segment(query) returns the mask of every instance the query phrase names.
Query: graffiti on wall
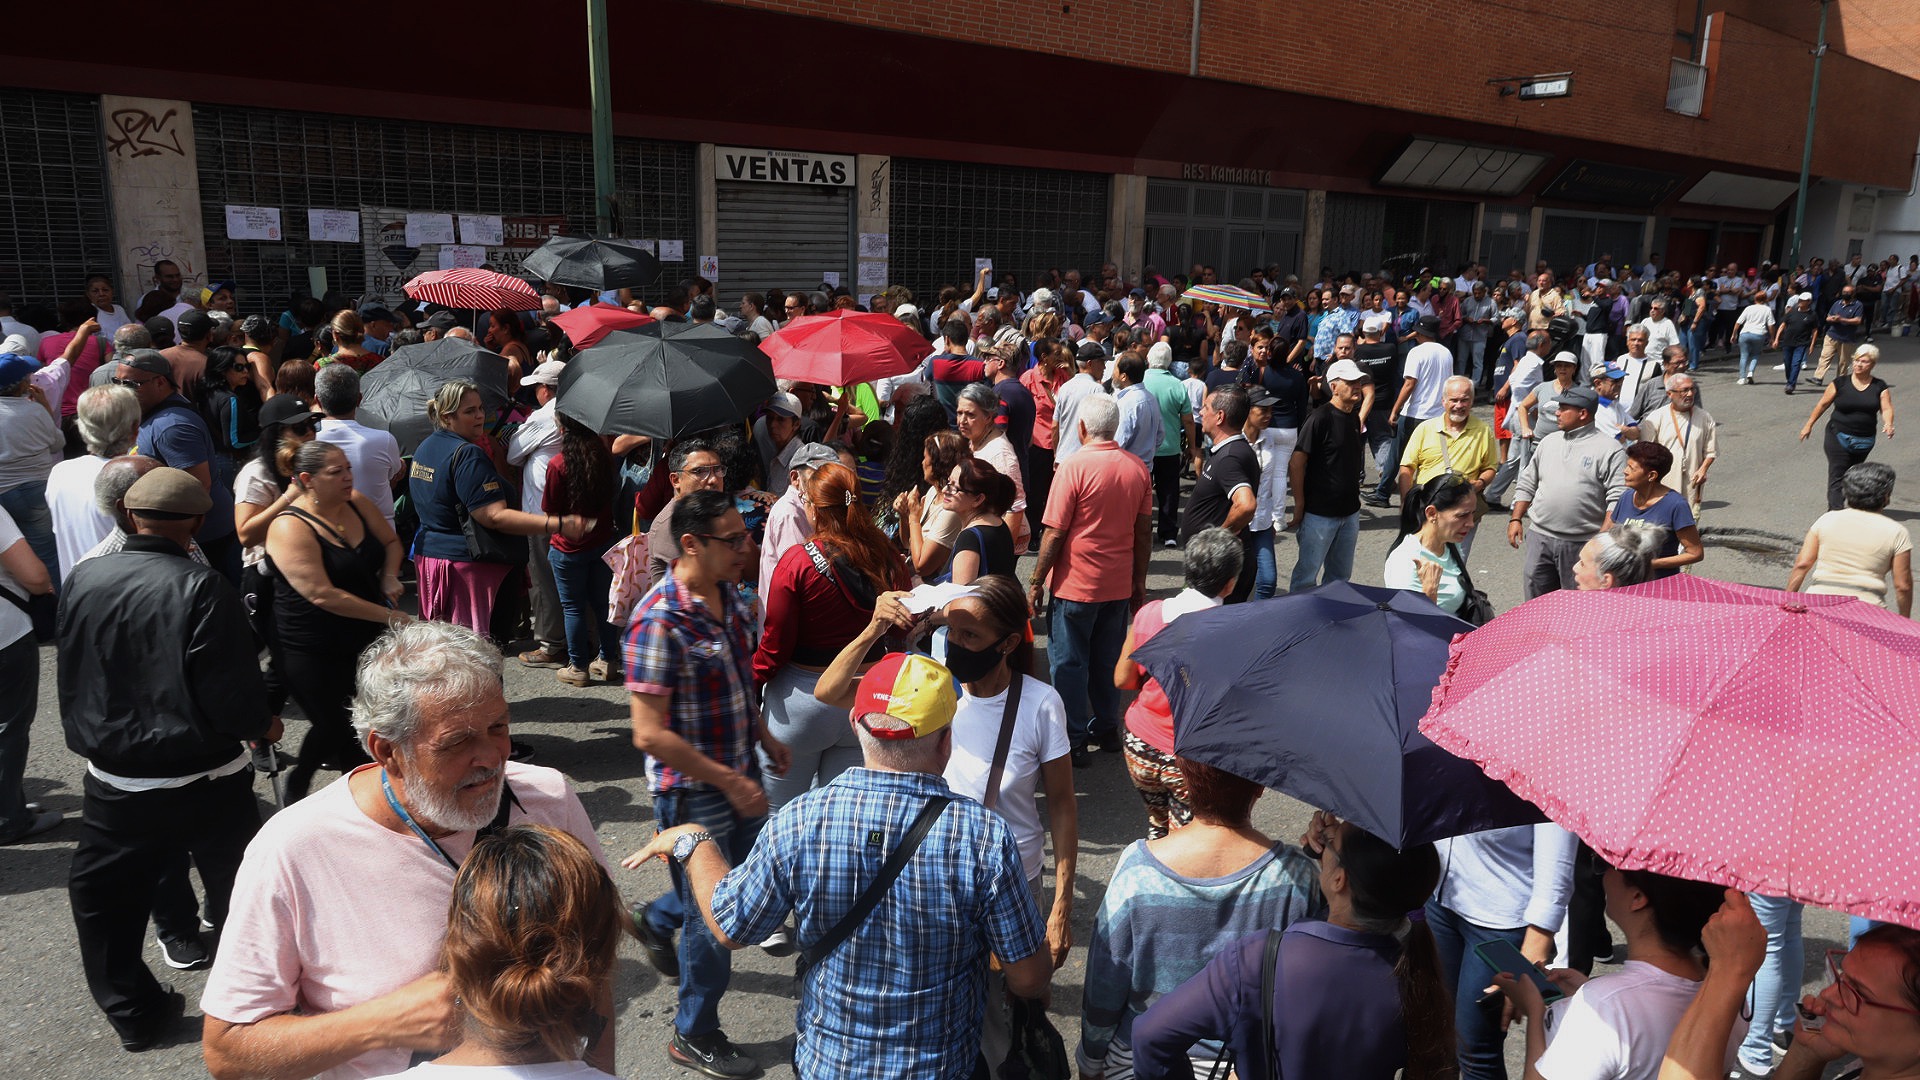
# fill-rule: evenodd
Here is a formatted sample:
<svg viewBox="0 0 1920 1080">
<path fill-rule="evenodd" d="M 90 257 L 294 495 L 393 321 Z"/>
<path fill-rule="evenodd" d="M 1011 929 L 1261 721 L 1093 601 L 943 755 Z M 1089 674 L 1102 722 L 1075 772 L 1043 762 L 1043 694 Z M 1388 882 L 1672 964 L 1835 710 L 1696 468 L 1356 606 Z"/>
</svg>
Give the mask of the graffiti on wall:
<svg viewBox="0 0 1920 1080">
<path fill-rule="evenodd" d="M 170 108 L 158 116 L 143 107 L 129 107 L 114 110 L 108 115 L 107 134 L 108 149 L 117 155 L 129 157 L 146 157 L 167 154 L 184 157 L 185 150 L 176 121 L 178 110 Z"/>
</svg>

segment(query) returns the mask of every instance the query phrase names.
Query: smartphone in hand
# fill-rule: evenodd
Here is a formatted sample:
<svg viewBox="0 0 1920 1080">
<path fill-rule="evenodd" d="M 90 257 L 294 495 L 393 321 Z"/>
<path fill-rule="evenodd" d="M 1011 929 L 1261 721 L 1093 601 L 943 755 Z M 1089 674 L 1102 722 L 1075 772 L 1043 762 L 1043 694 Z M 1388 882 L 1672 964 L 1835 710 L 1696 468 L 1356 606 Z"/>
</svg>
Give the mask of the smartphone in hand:
<svg viewBox="0 0 1920 1080">
<path fill-rule="evenodd" d="M 1536 985 L 1544 1002 L 1551 1003 L 1565 996 L 1539 969 L 1521 953 L 1517 946 L 1506 940 L 1494 940 L 1475 945 L 1475 952 L 1492 967 L 1515 977 L 1530 979 Z"/>
</svg>

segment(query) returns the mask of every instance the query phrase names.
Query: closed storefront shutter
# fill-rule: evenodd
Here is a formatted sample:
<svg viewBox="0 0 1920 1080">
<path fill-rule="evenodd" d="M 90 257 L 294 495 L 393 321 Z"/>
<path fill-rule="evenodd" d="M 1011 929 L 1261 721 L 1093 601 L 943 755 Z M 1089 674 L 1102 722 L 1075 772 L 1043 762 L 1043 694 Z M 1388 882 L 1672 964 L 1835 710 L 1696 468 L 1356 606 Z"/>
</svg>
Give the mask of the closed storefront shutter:
<svg viewBox="0 0 1920 1080">
<path fill-rule="evenodd" d="M 1547 211 L 1543 225 L 1540 258 L 1545 260 L 1556 275 L 1594 263 L 1601 254 L 1612 254 L 1615 272 L 1619 273 L 1642 262 L 1641 242 L 1644 234 L 1644 218 L 1607 217 Z"/>
<path fill-rule="evenodd" d="M 209 279 L 234 279 L 241 288 L 241 311 L 279 309 L 293 292 L 307 290 L 309 266 L 325 268 L 329 289 L 352 299 L 367 290 L 363 244 L 309 241 L 307 208 L 358 210 L 365 208 L 547 219 L 568 232 L 586 234 L 595 226 L 591 140 L 579 135 L 217 106 L 195 106 L 194 113 Z M 616 191 L 622 211 L 621 236 L 693 240 L 694 145 L 619 138 L 615 144 Z M 228 204 L 280 207 L 285 239 L 276 242 L 227 240 L 224 207 Z M 667 264 L 665 278 L 675 280 L 694 271 L 690 264 Z M 423 259 L 405 268 L 407 275 L 437 268 Z"/>
<path fill-rule="evenodd" d="M 1146 263 L 1167 277 L 1188 271 L 1194 264 L 1215 267 L 1219 282 L 1235 285 L 1255 267 L 1277 266 L 1282 276 L 1302 270 L 1298 266 L 1305 200 L 1304 191 L 1153 180 L 1148 182 Z"/>
<path fill-rule="evenodd" d="M 773 289 L 808 292 L 822 285 L 822 273 L 839 273 L 841 282 L 852 288 L 853 187 L 719 182 L 716 186 L 719 272 L 718 290 L 723 306 L 731 309 L 745 291 L 765 293 Z M 862 287 L 859 292 L 879 291 Z"/>
<path fill-rule="evenodd" d="M 1466 260 L 1472 237 L 1474 203 L 1330 193 L 1327 199 L 1322 261 L 1340 275 L 1352 271 L 1371 272 L 1383 269 L 1397 277 L 1425 268 L 1451 274 Z"/>
<path fill-rule="evenodd" d="M 971 292 L 975 258 L 992 258 L 995 273 L 1013 272 L 1023 292 L 1032 289 L 1041 271 L 1076 269 L 1091 274 L 1106 261 L 1111 179 L 1107 174 L 900 158 L 893 159 L 890 210 L 890 279 L 911 289 L 917 299 L 930 304 L 941 285 L 961 286 L 963 296 Z"/>
<path fill-rule="evenodd" d="M 84 297 L 86 275 L 96 272 L 115 273 L 99 104 L 95 97 L 20 90 L 0 90 L 0 289 L 10 294 L 17 309 L 55 304 L 63 299 Z"/>
</svg>

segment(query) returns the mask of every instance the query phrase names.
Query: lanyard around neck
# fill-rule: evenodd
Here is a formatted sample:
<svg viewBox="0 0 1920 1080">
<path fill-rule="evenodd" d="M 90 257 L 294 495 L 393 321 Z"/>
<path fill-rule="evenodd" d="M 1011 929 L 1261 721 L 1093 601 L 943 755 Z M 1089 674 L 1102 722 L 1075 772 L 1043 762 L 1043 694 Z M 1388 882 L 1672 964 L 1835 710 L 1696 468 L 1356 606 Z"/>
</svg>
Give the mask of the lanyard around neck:
<svg viewBox="0 0 1920 1080">
<path fill-rule="evenodd" d="M 381 770 L 381 784 L 386 799 L 390 807 L 407 827 L 446 862 L 457 870 L 459 865 L 416 821 L 397 798 L 390 784 L 386 770 Z"/>
</svg>

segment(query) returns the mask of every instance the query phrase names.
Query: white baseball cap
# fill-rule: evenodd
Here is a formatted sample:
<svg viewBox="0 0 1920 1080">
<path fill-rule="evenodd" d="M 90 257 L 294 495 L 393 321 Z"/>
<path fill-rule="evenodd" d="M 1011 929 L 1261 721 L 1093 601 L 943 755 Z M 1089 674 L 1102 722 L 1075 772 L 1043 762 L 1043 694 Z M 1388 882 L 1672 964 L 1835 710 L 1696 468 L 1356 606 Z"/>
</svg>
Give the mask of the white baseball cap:
<svg viewBox="0 0 1920 1080">
<path fill-rule="evenodd" d="M 917 308 L 912 303 L 903 303 L 894 310 L 893 315 L 897 318 L 907 317 L 918 318 L 919 313 Z"/>
<path fill-rule="evenodd" d="M 1369 334 L 1383 332 L 1388 324 L 1388 317 L 1383 313 L 1371 313 L 1361 318 L 1361 332 Z"/>
<path fill-rule="evenodd" d="M 1352 360 L 1343 359 L 1336 361 L 1327 368 L 1326 379 L 1330 381 L 1336 380 L 1350 382 L 1370 381 L 1370 376 L 1365 372 Z"/>
<path fill-rule="evenodd" d="M 566 369 L 566 364 L 557 360 L 548 360 L 540 363 L 533 372 L 520 380 L 520 386 L 530 386 L 538 384 L 556 386 L 562 374 Z"/>
</svg>

